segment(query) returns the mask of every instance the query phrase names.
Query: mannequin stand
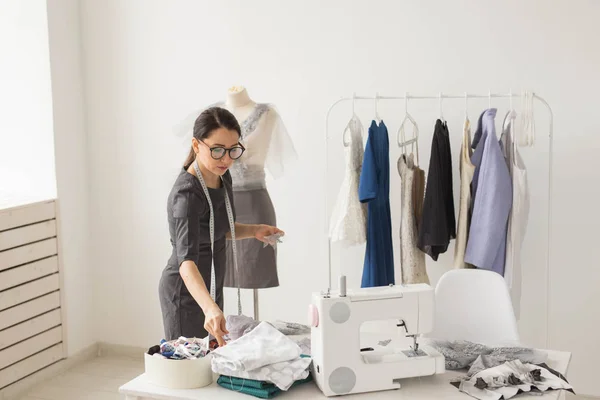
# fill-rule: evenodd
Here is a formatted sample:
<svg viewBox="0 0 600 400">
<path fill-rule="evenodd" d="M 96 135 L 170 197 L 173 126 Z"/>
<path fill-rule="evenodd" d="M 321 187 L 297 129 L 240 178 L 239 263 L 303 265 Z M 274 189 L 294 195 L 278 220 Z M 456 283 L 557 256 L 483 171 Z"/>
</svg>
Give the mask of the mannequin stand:
<svg viewBox="0 0 600 400">
<path fill-rule="evenodd" d="M 257 322 L 259 319 L 259 313 L 258 294 L 258 289 L 253 289 L 253 294 L 254 314 L 254 318 Z"/>
</svg>

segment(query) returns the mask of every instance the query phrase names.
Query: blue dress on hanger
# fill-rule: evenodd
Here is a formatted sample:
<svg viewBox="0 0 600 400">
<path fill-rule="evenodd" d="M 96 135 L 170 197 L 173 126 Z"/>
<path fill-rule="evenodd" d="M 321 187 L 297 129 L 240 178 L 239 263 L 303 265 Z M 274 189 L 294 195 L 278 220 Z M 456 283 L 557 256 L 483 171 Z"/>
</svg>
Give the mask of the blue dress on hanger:
<svg viewBox="0 0 600 400">
<path fill-rule="evenodd" d="M 386 286 L 390 284 L 395 284 L 391 216 L 389 195 L 390 191 L 389 146 L 388 129 L 382 120 L 378 126 L 374 120 L 369 129 L 368 138 L 365 150 L 359 186 L 359 198 L 361 202 L 368 204 L 367 241 L 361 287 L 367 287 Z"/>
</svg>

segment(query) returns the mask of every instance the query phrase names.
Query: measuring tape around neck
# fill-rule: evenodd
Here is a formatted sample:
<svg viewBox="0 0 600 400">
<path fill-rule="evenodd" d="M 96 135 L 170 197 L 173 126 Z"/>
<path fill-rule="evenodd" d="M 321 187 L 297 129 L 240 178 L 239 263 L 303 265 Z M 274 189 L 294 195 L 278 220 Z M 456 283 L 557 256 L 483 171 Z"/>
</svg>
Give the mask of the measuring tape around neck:
<svg viewBox="0 0 600 400">
<path fill-rule="evenodd" d="M 194 161 L 193 165 L 197 177 L 200 182 L 206 197 L 209 207 L 210 214 L 209 221 L 210 238 L 212 259 L 211 262 L 211 275 L 210 294 L 212 299 L 216 302 L 216 285 L 215 276 L 214 253 L 214 210 L 210 194 L 199 167 L 197 161 Z M 230 226 L 233 255 L 234 267 L 236 276 L 239 276 L 238 271 L 235 231 L 235 223 L 231 203 L 228 192 L 222 177 L 221 177 L 225 191 L 225 199 L 227 214 Z M 240 292 L 239 279 L 238 280 L 237 294 L 238 306 L 238 315 L 242 315 L 242 309 Z"/>
</svg>

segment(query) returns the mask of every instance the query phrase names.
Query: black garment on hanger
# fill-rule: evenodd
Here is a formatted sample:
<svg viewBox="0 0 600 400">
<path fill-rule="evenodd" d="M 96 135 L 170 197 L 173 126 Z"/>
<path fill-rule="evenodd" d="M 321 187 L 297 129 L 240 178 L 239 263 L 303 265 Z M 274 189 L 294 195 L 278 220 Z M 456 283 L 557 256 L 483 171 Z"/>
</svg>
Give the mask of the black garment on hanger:
<svg viewBox="0 0 600 400">
<path fill-rule="evenodd" d="M 432 144 L 430 160 L 424 200 L 422 217 L 419 223 L 419 234 L 417 246 L 422 251 L 430 256 L 436 262 L 440 253 L 447 252 L 450 240 L 456 239 L 456 223 L 452 185 L 452 173 L 451 150 L 447 124 L 439 119 L 436 122 Z"/>
</svg>

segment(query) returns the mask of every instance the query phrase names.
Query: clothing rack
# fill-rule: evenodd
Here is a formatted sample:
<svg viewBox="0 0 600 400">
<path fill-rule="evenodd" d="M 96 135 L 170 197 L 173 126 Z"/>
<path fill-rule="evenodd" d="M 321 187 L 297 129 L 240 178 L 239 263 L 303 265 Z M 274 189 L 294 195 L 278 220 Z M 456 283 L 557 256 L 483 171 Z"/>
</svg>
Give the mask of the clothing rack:
<svg viewBox="0 0 600 400">
<path fill-rule="evenodd" d="M 375 101 L 375 110 L 378 118 L 378 110 L 377 106 L 379 101 L 416 100 L 439 100 L 440 114 L 442 114 L 442 106 L 443 100 L 452 100 L 461 99 L 466 102 L 470 99 L 489 99 L 491 109 L 491 99 L 506 98 L 523 98 L 525 95 L 517 94 L 513 94 L 511 89 L 508 93 L 493 93 L 490 91 L 486 94 L 471 94 L 466 92 L 463 94 L 445 94 L 441 92 L 437 95 L 433 96 L 429 95 L 427 96 L 411 95 L 408 93 L 402 96 L 381 96 L 377 92 L 375 96 L 359 96 L 343 97 L 331 104 L 326 114 L 325 129 L 325 148 L 326 154 L 328 154 L 329 144 L 329 121 L 331 112 L 338 104 L 349 101 L 353 102 L 358 101 Z M 548 148 L 549 152 L 548 163 L 548 205 L 547 218 L 548 222 L 547 237 L 546 282 L 545 298 L 546 302 L 545 335 L 545 344 L 547 349 L 549 345 L 549 307 L 550 269 L 552 229 L 553 153 L 553 111 L 549 103 L 543 98 L 535 93 L 532 93 L 532 99 L 536 100 L 547 108 L 549 115 L 549 141 Z M 328 239 L 328 286 L 327 293 L 329 294 L 332 288 L 332 269 L 331 246 L 331 239 L 329 235 L 329 216 L 327 210 L 328 209 L 329 197 L 325 190 L 326 222 L 325 228 Z M 419 140 L 414 138 L 405 141 L 401 144 L 407 145 Z M 343 282 L 345 287 L 345 276 L 340 273 L 340 282 Z M 328 171 L 328 165 L 326 165 L 325 176 L 329 176 Z"/>
</svg>

